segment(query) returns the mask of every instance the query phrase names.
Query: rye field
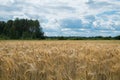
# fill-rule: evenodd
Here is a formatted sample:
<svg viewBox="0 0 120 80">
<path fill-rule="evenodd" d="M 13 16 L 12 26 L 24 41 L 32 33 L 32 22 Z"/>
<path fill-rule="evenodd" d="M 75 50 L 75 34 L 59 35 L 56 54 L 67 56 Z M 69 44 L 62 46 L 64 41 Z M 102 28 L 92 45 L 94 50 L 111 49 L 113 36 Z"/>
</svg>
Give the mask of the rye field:
<svg viewBox="0 0 120 80">
<path fill-rule="evenodd" d="M 88 41 L 90 40 L 82 41 L 56 41 L 58 40 L 50 41 L 14 41 L 10 40 L 12 41 L 0 41 L 0 80 L 120 80 L 120 41 L 113 41 L 115 40 L 107 41 L 99 41 L 101 40 L 93 41 Z"/>
</svg>

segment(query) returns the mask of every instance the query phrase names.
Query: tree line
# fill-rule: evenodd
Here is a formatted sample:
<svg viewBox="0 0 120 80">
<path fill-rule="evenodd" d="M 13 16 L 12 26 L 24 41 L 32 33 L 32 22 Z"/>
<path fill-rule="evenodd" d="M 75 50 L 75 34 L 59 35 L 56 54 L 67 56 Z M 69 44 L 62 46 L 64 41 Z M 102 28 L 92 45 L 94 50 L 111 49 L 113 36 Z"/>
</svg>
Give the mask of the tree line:
<svg viewBox="0 0 120 80">
<path fill-rule="evenodd" d="M 55 36 L 51 37 L 46 37 L 46 39 L 51 40 L 120 40 L 120 36 L 111 37 L 111 36 L 106 37 L 100 36 L 91 37 L 87 37 L 73 36 L 66 36 L 68 37 L 62 36 Z"/>
<path fill-rule="evenodd" d="M 54 40 L 120 40 L 120 34 L 119 36 L 111 37 L 112 36 L 106 37 L 100 36 L 92 37 L 88 37 L 72 36 L 67 36 L 69 37 L 61 36 L 54 36 L 52 37 L 48 36 L 44 36 L 44 32 L 42 31 L 42 27 L 40 25 L 39 21 L 37 20 L 19 19 L 18 18 L 14 20 L 9 20 L 5 22 L 6 21 L 0 21 L 0 39 L 39 39 Z"/>
<path fill-rule="evenodd" d="M 40 24 L 38 20 L 34 20 L 22 19 L 18 19 L 18 18 L 14 20 L 8 20 L 7 22 L 3 21 L 0 21 L 0 38 L 7 39 L 44 39 L 44 32 L 42 30 L 42 26 L 41 28 Z"/>
</svg>

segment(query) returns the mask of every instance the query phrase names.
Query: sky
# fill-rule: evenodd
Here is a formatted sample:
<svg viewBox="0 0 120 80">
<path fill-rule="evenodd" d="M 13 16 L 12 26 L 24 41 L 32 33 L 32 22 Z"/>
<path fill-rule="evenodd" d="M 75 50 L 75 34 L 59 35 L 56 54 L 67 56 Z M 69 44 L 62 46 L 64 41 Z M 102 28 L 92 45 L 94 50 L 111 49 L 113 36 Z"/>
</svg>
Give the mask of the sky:
<svg viewBox="0 0 120 80">
<path fill-rule="evenodd" d="M 115 36 L 120 35 L 120 0 L 0 0 L 0 20 L 2 20 L 6 21 L 10 19 L 14 19 L 13 20 L 17 18 L 37 19 L 39 20 L 44 32 L 46 36 L 87 36 L 85 37 L 92 36 Z"/>
</svg>

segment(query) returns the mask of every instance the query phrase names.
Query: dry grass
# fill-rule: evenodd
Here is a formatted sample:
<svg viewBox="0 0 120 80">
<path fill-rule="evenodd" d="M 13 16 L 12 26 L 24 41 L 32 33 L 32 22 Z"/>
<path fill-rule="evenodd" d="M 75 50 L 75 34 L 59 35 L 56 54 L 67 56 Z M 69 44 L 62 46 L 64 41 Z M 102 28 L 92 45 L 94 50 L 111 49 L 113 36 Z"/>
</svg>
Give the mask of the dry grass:
<svg viewBox="0 0 120 80">
<path fill-rule="evenodd" d="M 0 41 L 0 80 L 120 80 L 120 41 Z"/>
</svg>

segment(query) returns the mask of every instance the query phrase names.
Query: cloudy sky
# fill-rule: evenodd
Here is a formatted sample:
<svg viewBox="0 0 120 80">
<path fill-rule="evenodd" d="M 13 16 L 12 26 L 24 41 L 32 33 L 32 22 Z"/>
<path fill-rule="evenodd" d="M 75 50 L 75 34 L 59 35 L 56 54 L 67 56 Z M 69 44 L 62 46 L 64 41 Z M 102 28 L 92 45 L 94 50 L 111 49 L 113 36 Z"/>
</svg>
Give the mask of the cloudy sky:
<svg viewBox="0 0 120 80">
<path fill-rule="evenodd" d="M 46 36 L 100 36 L 98 35 L 105 36 L 113 36 L 120 35 L 120 0 L 0 0 L 0 20 L 6 20 L 4 21 L 11 19 L 20 18 L 37 19 L 39 20 L 44 31 Z"/>
</svg>

